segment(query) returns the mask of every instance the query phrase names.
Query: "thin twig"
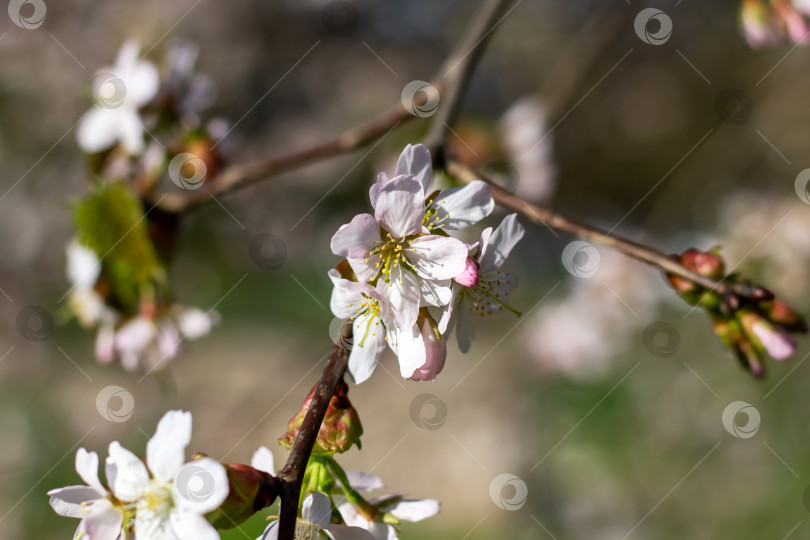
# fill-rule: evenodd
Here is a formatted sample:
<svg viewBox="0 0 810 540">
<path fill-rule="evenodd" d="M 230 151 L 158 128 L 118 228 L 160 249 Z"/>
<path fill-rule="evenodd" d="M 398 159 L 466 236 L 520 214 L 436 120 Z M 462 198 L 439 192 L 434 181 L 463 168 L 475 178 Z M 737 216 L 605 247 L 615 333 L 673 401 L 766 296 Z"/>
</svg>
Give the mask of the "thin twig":
<svg viewBox="0 0 810 540">
<path fill-rule="evenodd" d="M 733 283 L 715 280 L 693 272 L 669 256 L 653 248 L 606 232 L 598 228 L 571 220 L 549 209 L 530 203 L 494 184 L 489 179 L 455 159 L 450 157 L 445 164 L 449 173 L 466 183 L 477 179 L 487 181 L 490 185 L 490 193 L 495 202 L 504 208 L 516 211 L 532 222 L 549 226 L 595 243 L 607 246 L 627 256 L 645 263 L 661 270 L 667 274 L 678 276 L 722 295 L 736 295 L 743 298 L 760 298 L 764 293 L 762 288 L 741 283 Z"/>
</svg>

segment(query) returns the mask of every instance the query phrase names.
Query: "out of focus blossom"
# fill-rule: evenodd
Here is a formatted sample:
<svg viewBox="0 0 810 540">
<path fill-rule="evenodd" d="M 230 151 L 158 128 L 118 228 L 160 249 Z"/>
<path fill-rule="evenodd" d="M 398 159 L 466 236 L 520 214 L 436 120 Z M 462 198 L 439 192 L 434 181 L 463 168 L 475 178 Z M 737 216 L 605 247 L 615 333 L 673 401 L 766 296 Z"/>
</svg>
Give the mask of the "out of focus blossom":
<svg viewBox="0 0 810 540">
<path fill-rule="evenodd" d="M 810 4 L 805 0 L 743 0 L 741 5 L 739 18 L 741 30 L 750 47 L 757 49 L 779 44 L 784 38 L 796 44 L 804 43 L 810 31 L 806 17 Z"/>
</svg>

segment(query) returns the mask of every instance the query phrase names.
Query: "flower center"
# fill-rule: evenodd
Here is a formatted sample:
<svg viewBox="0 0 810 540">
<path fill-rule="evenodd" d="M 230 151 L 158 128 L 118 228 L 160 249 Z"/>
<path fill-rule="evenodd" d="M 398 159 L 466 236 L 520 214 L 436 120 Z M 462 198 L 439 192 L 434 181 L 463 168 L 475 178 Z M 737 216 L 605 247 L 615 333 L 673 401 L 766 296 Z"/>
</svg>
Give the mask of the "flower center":
<svg viewBox="0 0 810 540">
<path fill-rule="evenodd" d="M 432 231 L 432 230 L 441 228 L 449 218 L 449 214 L 442 207 L 441 214 L 438 207 L 430 207 L 434 200 L 430 199 L 426 201 L 427 208 L 422 222 L 425 227 Z"/>
<path fill-rule="evenodd" d="M 355 315 L 351 317 L 352 321 L 359 317 L 365 317 L 367 322 L 364 334 L 358 346 L 362 347 L 369 335 L 376 335 L 377 327 L 379 325 L 380 313 L 381 307 L 379 301 L 364 295 L 365 301 L 361 303 Z"/>
<path fill-rule="evenodd" d="M 364 260 L 368 264 L 370 257 L 379 256 L 380 262 L 375 262 L 375 268 L 381 269 L 377 277 L 382 277 L 385 283 L 390 283 L 390 276 L 393 270 L 400 266 L 411 271 L 412 266 L 405 255 L 411 241 L 416 236 L 411 236 L 398 240 L 393 238 L 390 233 L 386 233 L 385 239 L 371 242 L 374 246 L 369 253 L 369 257 Z"/>
<path fill-rule="evenodd" d="M 161 516 L 168 516 L 174 506 L 174 503 L 170 485 L 154 480 L 150 484 L 150 486 L 142 495 L 138 503 L 138 512 L 149 512 Z"/>
<path fill-rule="evenodd" d="M 509 306 L 501 299 L 501 293 L 494 291 L 494 285 L 499 285 L 509 278 L 497 271 L 495 277 L 480 278 L 477 284 L 463 290 L 469 299 L 468 308 L 475 316 L 484 317 L 493 313 L 493 309 L 498 310 L 501 308 L 508 310 L 518 316 L 522 316 L 520 312 Z M 510 281 L 505 281 L 507 285 Z"/>
<path fill-rule="evenodd" d="M 319 528 L 313 523 L 307 520 L 301 518 L 297 518 L 296 527 L 294 535 L 294 540 L 314 540 L 319 539 Z"/>
</svg>

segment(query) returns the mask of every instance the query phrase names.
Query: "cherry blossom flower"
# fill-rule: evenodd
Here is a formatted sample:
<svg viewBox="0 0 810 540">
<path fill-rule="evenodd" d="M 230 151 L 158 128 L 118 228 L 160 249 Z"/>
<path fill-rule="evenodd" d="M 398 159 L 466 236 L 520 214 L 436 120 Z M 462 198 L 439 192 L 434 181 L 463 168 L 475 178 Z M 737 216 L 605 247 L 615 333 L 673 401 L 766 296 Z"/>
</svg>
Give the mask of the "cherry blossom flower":
<svg viewBox="0 0 810 540">
<path fill-rule="evenodd" d="M 78 473 L 87 485 L 63 487 L 49 491 L 50 504 L 56 513 L 63 516 L 77 518 L 81 520 L 74 538 L 86 538 L 90 540 L 116 540 L 122 535 L 123 509 L 111 499 L 108 491 L 101 483 L 98 476 L 99 460 L 97 453 L 80 448 L 76 455 L 75 466 Z M 108 463 L 106 473 L 108 478 L 115 476 L 116 472 L 113 464 Z"/>
<path fill-rule="evenodd" d="M 146 463 L 116 442 L 110 443 L 108 464 L 114 467 L 115 473 L 109 478 L 111 489 L 116 498 L 122 501 L 135 510 L 135 528 L 137 540 L 218 540 L 219 536 L 215 528 L 203 517 L 218 507 L 226 498 L 229 492 L 229 485 L 225 468 L 213 459 L 204 457 L 184 464 L 184 454 L 191 437 L 191 414 L 183 411 L 168 411 L 160 421 L 155 434 L 147 443 L 146 454 Z"/>
<path fill-rule="evenodd" d="M 470 247 L 473 251 L 477 248 L 476 256 L 468 258 L 465 270 L 454 279 L 453 294 L 454 299 L 441 311 L 434 310 L 438 315 L 438 330 L 444 334 L 452 327 L 451 323 L 455 322 L 458 345 L 462 352 L 467 352 L 474 337 L 473 321 L 475 317 L 484 317 L 506 309 L 520 315 L 506 304 L 510 293 L 517 286 L 517 278 L 513 275 L 499 270 L 514 247 L 524 234 L 524 228 L 517 220 L 517 214 L 509 214 L 494 231 L 490 228 L 483 230 L 479 243 Z"/>
<path fill-rule="evenodd" d="M 376 280 L 385 282 L 390 288 L 387 295 L 392 304 L 398 328 L 409 328 L 415 324 L 423 290 L 428 291 L 427 301 L 437 303 L 449 298 L 450 279 L 464 270 L 467 249 L 462 242 L 454 238 L 426 233 L 427 229 L 422 226 L 425 213 L 424 188 L 413 175 L 399 175 L 381 186 L 376 193 L 375 215 L 360 214 L 349 223 L 340 227 L 331 240 L 332 253 L 347 258 L 359 281 L 366 282 Z"/>
<path fill-rule="evenodd" d="M 334 285 L 330 306 L 333 313 L 337 317 L 352 320 L 353 332 L 353 344 L 349 358 L 348 369 L 354 380 L 358 384 L 368 379 L 373 372 L 387 344 L 399 358 L 402 377 L 408 378 L 421 366 L 425 363 L 426 354 L 423 339 L 415 323 L 401 328 L 397 323 L 394 309 L 387 296 L 391 288 L 382 279 L 373 287 L 366 283 L 353 282 L 342 278 L 336 270 L 330 270 L 329 275 Z"/>
<path fill-rule="evenodd" d="M 139 59 L 139 43 L 128 40 L 120 49 L 114 66 L 103 68 L 97 72 L 92 85 L 92 92 L 96 103 L 85 115 L 77 128 L 77 140 L 80 147 L 85 153 L 95 153 L 108 149 L 119 141 L 128 154 L 139 155 L 144 149 L 144 130 L 138 110 L 153 99 L 159 88 L 159 75 L 156 67 L 149 62 Z"/>
<path fill-rule="evenodd" d="M 364 515 L 349 501 L 339 505 L 338 509 L 346 524 L 364 529 L 370 532 L 376 540 L 398 540 L 398 535 L 394 526 L 383 521 L 384 517 L 388 514 L 397 520 L 415 522 L 437 515 L 440 510 L 440 502 L 434 499 L 405 499 L 399 495 L 372 498 L 367 502 L 376 507 L 379 512 L 371 519 Z M 361 472 L 349 471 L 346 476 L 353 490 L 363 493 L 381 489 L 385 486 L 378 477 Z"/>
<path fill-rule="evenodd" d="M 322 493 L 316 492 L 308 496 L 304 501 L 302 509 L 302 517 L 297 519 L 295 533 L 295 538 L 302 540 L 315 540 L 325 537 L 335 540 L 374 540 L 375 537 L 364 528 L 331 523 L 332 507 L 328 496 Z M 257 540 L 277 540 L 278 536 L 279 521 L 275 521 L 267 527 L 262 536 Z"/>
<path fill-rule="evenodd" d="M 93 250 L 81 244 L 78 240 L 74 239 L 66 246 L 66 256 L 67 264 L 66 273 L 71 286 L 69 297 L 70 306 L 81 324 L 86 327 L 92 327 L 98 324 L 104 317 L 105 307 L 103 298 L 94 288 L 101 271 L 101 262 Z"/>
</svg>

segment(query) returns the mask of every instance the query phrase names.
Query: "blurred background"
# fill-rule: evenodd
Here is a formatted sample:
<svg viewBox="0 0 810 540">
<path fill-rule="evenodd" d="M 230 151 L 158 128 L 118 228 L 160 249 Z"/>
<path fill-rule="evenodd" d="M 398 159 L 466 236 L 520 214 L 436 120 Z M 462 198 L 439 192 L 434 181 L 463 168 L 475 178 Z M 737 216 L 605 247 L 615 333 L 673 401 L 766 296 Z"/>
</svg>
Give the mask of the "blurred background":
<svg viewBox="0 0 810 540">
<path fill-rule="evenodd" d="M 91 337 L 74 322 L 58 325 L 43 341 L 26 339 L 24 309 L 38 305 L 59 322 L 66 283 L 64 247 L 73 235 L 69 201 L 89 192 L 83 156 L 75 144 L 75 124 L 89 106 L 88 85 L 96 69 L 112 64 L 120 44 L 133 37 L 158 67 L 173 45 L 190 41 L 199 47 L 198 69 L 217 84 L 216 99 L 203 116 L 234 127 L 220 148 L 229 163 L 245 163 L 285 153 L 339 134 L 397 103 L 409 81 L 432 79 L 481 2 L 329 2 L 310 0 L 267 2 L 45 0 L 48 15 L 40 27 L 26 31 L 0 15 L 0 383 L 0 538 L 69 539 L 78 523 L 51 512 L 46 491 L 79 482 L 72 463 L 79 445 L 103 454 L 112 439 L 140 453 L 163 412 L 177 407 L 194 413 L 192 448 L 227 462 L 247 462 L 258 445 L 268 445 L 282 464 L 287 452 L 275 443 L 320 372 L 331 343 L 328 269 L 338 262 L 327 247 L 336 227 L 369 208 L 365 191 L 378 170 L 391 171 L 403 145 L 421 140 L 431 119 L 415 119 L 392 132 L 375 147 L 301 168 L 186 213 L 171 274 L 178 302 L 218 310 L 223 320 L 210 336 L 191 344 L 161 377 L 96 364 Z M 599 248 L 596 273 L 577 278 L 562 265 L 561 252 L 574 238 L 531 225 L 506 268 L 521 279 L 512 304 L 524 317 L 504 314 L 480 327 L 471 352 L 461 356 L 452 339 L 446 368 L 435 383 L 404 383 L 389 352 L 369 382 L 350 390 L 365 427 L 362 450 L 343 455 L 344 466 L 380 475 L 391 492 L 442 500 L 440 516 L 404 528 L 400 538 L 715 539 L 807 538 L 810 530 L 810 424 L 806 396 L 806 342 L 788 363 L 770 362 L 768 379 L 755 382 L 718 343 L 703 312 L 691 311 L 666 286 L 658 272 Z M 499 177 L 510 189 L 568 215 L 673 253 L 722 244 L 729 264 L 806 311 L 809 306 L 810 208 L 794 191 L 795 176 L 808 167 L 810 50 L 789 44 L 752 52 L 738 32 L 736 2 L 620 2 L 523 0 L 499 26 L 470 86 L 453 139 L 456 152 Z M 672 36 L 659 45 L 643 42 L 633 27 L 638 12 L 653 5 L 672 18 Z M 108 385 L 119 385 L 134 396 L 134 411 L 125 422 L 108 422 L 97 409 L 97 394 Z M 757 409 L 761 420 L 754 436 L 736 437 L 721 422 L 724 409 L 739 400 Z M 283 239 L 272 269 L 251 258 L 251 240 L 268 233 Z M 275 506 L 222 538 L 256 538 Z M 498 210 L 483 226 L 496 225 L 504 214 Z"/>
</svg>

